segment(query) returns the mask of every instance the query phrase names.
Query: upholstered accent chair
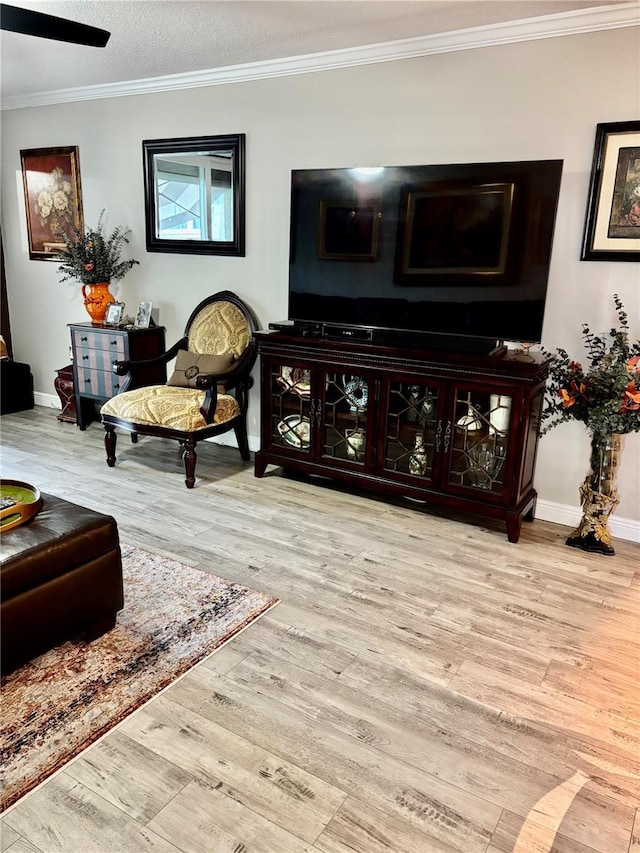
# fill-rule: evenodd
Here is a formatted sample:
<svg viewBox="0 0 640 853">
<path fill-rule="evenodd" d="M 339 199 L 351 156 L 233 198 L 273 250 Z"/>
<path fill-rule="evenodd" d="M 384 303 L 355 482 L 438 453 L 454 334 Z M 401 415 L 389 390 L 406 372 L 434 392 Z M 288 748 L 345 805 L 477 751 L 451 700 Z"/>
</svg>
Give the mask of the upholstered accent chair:
<svg viewBox="0 0 640 853">
<path fill-rule="evenodd" d="M 199 304 L 189 318 L 183 337 L 161 356 L 149 361 L 116 362 L 114 369 L 119 375 L 145 367 L 176 359 L 174 373 L 165 385 L 153 385 L 122 392 L 105 403 L 100 411 L 105 433 L 105 444 L 108 467 L 114 467 L 116 460 L 116 427 L 127 430 L 135 443 L 139 435 L 166 437 L 178 440 L 182 446 L 187 489 L 195 485 L 196 442 L 234 429 L 242 460 L 250 460 L 246 423 L 249 390 L 253 383 L 250 373 L 256 359 L 256 348 L 253 336 L 258 324 L 252 310 L 238 297 L 230 291 L 222 291 L 209 297 Z"/>
</svg>

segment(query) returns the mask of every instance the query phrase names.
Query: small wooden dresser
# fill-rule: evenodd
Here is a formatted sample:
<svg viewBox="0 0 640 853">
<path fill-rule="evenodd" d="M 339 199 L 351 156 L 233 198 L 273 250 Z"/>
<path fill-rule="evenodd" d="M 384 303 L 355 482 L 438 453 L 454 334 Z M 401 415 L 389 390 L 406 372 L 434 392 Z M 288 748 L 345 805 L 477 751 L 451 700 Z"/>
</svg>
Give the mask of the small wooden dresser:
<svg viewBox="0 0 640 853">
<path fill-rule="evenodd" d="M 137 387 L 166 383 L 166 364 L 160 364 L 136 372 L 135 381 L 129 373 L 119 377 L 112 368 L 116 361 L 153 359 L 165 351 L 165 327 L 154 327 L 146 329 L 117 327 L 88 323 L 70 324 L 73 359 L 73 372 L 78 426 L 82 431 L 95 417 L 95 401 L 104 402 L 122 391 Z"/>
</svg>

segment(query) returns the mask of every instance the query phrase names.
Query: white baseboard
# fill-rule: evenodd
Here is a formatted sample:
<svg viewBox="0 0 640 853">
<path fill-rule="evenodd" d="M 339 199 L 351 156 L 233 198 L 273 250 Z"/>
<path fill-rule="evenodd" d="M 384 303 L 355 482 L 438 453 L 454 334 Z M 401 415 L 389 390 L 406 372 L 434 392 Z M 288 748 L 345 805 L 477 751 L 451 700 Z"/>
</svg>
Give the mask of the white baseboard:
<svg viewBox="0 0 640 853">
<path fill-rule="evenodd" d="M 537 499 L 535 518 L 572 527 L 576 527 L 581 517 L 581 511 L 579 507 L 561 504 L 550 501 Z M 640 521 L 612 516 L 609 522 L 610 531 L 614 537 L 640 543 Z M 34 401 L 36 405 L 57 409 L 61 408 L 60 401 L 56 395 L 34 392 Z M 207 440 L 226 446 L 237 447 L 234 434 L 230 432 Z M 248 435 L 249 448 L 252 452 L 256 452 L 260 445 L 258 436 Z"/>
<path fill-rule="evenodd" d="M 219 436 L 211 437 L 208 441 L 225 446 L 229 446 L 237 448 L 237 443 L 234 434 L 230 431 Z M 258 436 L 248 435 L 248 442 L 250 451 L 255 453 L 260 447 L 260 441 Z"/>
<path fill-rule="evenodd" d="M 39 392 L 35 391 L 34 394 L 34 402 L 36 406 L 41 406 L 61 410 L 61 403 L 59 399 L 56 395 Z"/>
</svg>

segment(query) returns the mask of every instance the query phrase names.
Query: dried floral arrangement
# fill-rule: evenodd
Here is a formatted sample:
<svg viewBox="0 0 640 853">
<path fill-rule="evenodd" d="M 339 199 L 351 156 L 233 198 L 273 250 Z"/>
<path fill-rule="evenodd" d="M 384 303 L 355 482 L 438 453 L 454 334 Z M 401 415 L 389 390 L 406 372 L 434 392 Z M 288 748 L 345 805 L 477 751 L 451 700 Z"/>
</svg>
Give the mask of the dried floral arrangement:
<svg viewBox="0 0 640 853">
<path fill-rule="evenodd" d="M 134 259 L 120 260 L 124 246 L 129 241 L 130 230 L 118 225 L 107 237 L 104 233 L 104 220 L 105 210 L 101 212 L 96 228 L 88 228 L 83 234 L 73 224 L 71 234 L 66 231 L 61 231 L 60 236 L 66 246 L 65 250 L 57 254 L 57 258 L 63 263 L 57 268 L 61 276 L 60 281 L 77 280 L 85 284 L 92 284 L 122 279 L 131 268 L 140 262 Z"/>
<path fill-rule="evenodd" d="M 594 335 L 587 324 L 583 324 L 582 331 L 589 363 L 587 369 L 579 362 L 572 360 L 564 349 L 559 348 L 555 354 L 545 351 L 545 355 L 552 358 L 543 409 L 541 415 L 541 435 L 560 423 L 573 419 L 582 421 L 594 435 L 621 434 L 640 431 L 640 340 L 631 344 L 628 318 L 619 295 L 613 294 L 618 320 L 618 328 L 612 328 L 607 336 Z"/>
</svg>

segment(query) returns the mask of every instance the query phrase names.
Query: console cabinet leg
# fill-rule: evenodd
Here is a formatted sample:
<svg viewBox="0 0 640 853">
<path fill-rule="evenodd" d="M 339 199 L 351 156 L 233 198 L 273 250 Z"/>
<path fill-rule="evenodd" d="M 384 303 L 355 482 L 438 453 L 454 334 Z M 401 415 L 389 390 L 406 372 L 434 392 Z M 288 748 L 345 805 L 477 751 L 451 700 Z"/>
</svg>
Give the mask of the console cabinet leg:
<svg viewBox="0 0 640 853">
<path fill-rule="evenodd" d="M 254 476 L 257 478 L 261 478 L 264 474 L 268 463 L 264 455 L 259 452 L 255 453 L 255 459 Z"/>
<path fill-rule="evenodd" d="M 516 543 L 519 541 L 522 522 L 522 515 L 515 513 L 509 513 L 506 517 L 506 522 L 508 541 L 512 543 Z"/>
</svg>

